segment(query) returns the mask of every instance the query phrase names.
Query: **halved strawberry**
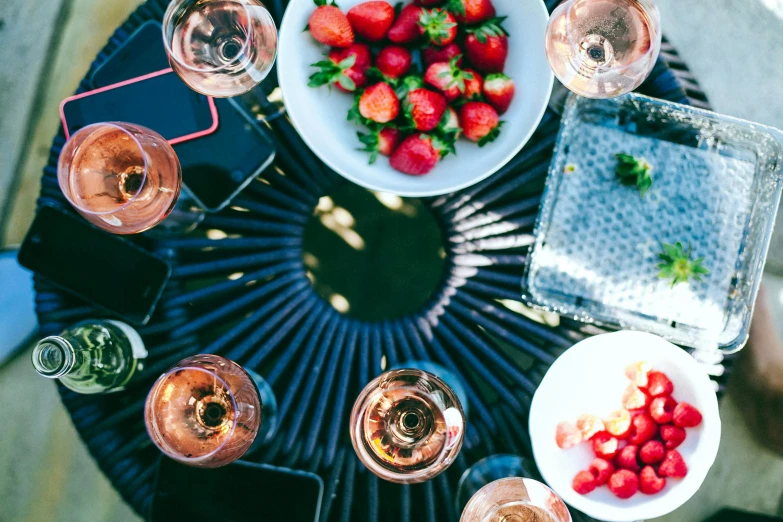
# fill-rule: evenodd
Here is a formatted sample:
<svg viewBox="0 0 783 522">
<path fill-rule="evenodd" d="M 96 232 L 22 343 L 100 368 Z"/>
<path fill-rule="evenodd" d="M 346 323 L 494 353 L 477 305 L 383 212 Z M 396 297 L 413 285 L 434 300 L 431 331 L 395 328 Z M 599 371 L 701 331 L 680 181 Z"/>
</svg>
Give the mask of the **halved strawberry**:
<svg viewBox="0 0 783 522">
<path fill-rule="evenodd" d="M 485 97 L 489 103 L 495 107 L 499 114 L 505 113 L 510 106 L 515 94 L 515 85 L 512 79 L 501 73 L 489 74 L 485 79 L 483 88 Z"/>
<path fill-rule="evenodd" d="M 616 470 L 610 460 L 599 458 L 593 460 L 588 469 L 595 479 L 596 485 L 600 486 L 606 484 L 613 473 Z"/>
<path fill-rule="evenodd" d="M 456 39 L 457 33 L 457 22 L 453 15 L 445 9 L 437 9 L 426 10 L 422 13 L 419 22 L 419 26 L 421 27 L 423 34 L 427 36 L 431 44 L 441 46 L 447 45 L 451 43 Z"/>
<path fill-rule="evenodd" d="M 648 383 L 646 387 L 646 390 L 649 395 L 653 397 L 668 396 L 672 394 L 674 390 L 674 386 L 670 379 L 662 372 L 652 371 L 648 374 Z"/>
<path fill-rule="evenodd" d="M 358 108 L 359 112 L 363 118 L 379 123 L 387 123 L 393 120 L 398 116 L 400 108 L 400 103 L 394 90 L 388 83 L 381 82 L 366 88 L 359 98 Z"/>
<path fill-rule="evenodd" d="M 493 18 L 496 12 L 491 0 L 448 0 L 447 7 L 455 16 L 460 22 L 467 24 L 475 24 Z"/>
<path fill-rule="evenodd" d="M 687 435 L 685 429 L 669 424 L 660 426 L 660 436 L 663 441 L 666 448 L 669 449 L 675 449 L 685 440 Z"/>
<path fill-rule="evenodd" d="M 638 388 L 635 384 L 630 383 L 624 392 L 622 398 L 623 407 L 628 410 L 634 410 L 646 408 L 651 398 L 645 394 L 642 390 Z"/>
<path fill-rule="evenodd" d="M 390 156 L 397 147 L 402 137 L 402 135 L 399 130 L 393 127 L 384 127 L 379 130 L 372 130 L 367 134 L 359 132 L 357 134 L 361 143 L 365 145 L 365 148 L 359 150 L 365 151 L 370 153 L 369 164 L 374 164 L 379 153 L 385 156 Z"/>
<path fill-rule="evenodd" d="M 604 431 L 597 434 L 591 439 L 594 452 L 597 457 L 607 459 L 611 459 L 616 455 L 619 448 L 619 441 L 615 437 Z"/>
<path fill-rule="evenodd" d="M 321 43 L 332 47 L 345 48 L 350 47 L 354 42 L 355 37 L 353 29 L 346 15 L 338 8 L 334 2 L 327 5 L 327 0 L 314 0 L 318 7 L 314 10 L 309 19 L 308 28 L 311 34 L 315 40 Z"/>
<path fill-rule="evenodd" d="M 500 128 L 503 122 L 500 122 L 497 112 L 491 105 L 481 102 L 468 102 L 463 105 L 460 111 L 460 123 L 466 138 L 472 141 L 478 142 L 479 146 L 481 147 L 495 140 L 500 134 Z"/>
<path fill-rule="evenodd" d="M 508 34 L 501 25 L 505 17 L 493 19 L 476 28 L 469 29 L 464 45 L 467 58 L 476 69 L 485 73 L 498 73 L 503 72 L 508 54 Z"/>
<path fill-rule="evenodd" d="M 621 409 L 623 410 L 618 410 L 611 413 L 604 419 L 604 423 L 608 432 L 620 439 L 624 439 L 628 437 L 631 426 L 631 415 L 627 410 Z"/>
<path fill-rule="evenodd" d="M 449 103 L 455 100 L 466 91 L 466 82 L 474 79 L 473 74 L 461 70 L 458 66 L 459 57 L 455 57 L 450 63 L 441 62 L 435 63 L 429 66 L 425 74 L 424 79 L 425 83 L 430 85 L 441 91 Z"/>
<path fill-rule="evenodd" d="M 424 175 L 432 171 L 442 157 L 443 146 L 438 138 L 430 135 L 417 133 L 408 137 L 399 145 L 390 158 L 390 164 L 394 169 L 406 174 L 413 175 Z"/>
<path fill-rule="evenodd" d="M 676 450 L 668 450 L 666 453 L 661 463 L 658 468 L 658 472 L 662 477 L 683 478 L 687 475 L 688 469 L 686 464 L 680 453 Z"/>
<path fill-rule="evenodd" d="M 635 384 L 639 387 L 646 387 L 648 383 L 648 375 L 651 370 L 652 372 L 652 365 L 645 361 L 639 361 L 628 365 L 625 369 L 625 375 Z"/>
<path fill-rule="evenodd" d="M 401 11 L 396 20 L 388 32 L 387 37 L 390 41 L 400 44 L 413 42 L 421 37 L 423 33 L 419 23 L 421 16 L 424 11 L 423 7 L 413 4 L 411 4 L 404 7 Z"/>
<path fill-rule="evenodd" d="M 576 474 L 572 482 L 572 488 L 578 493 L 584 495 L 593 491 L 598 486 L 593 475 L 590 471 L 583 470 Z"/>
<path fill-rule="evenodd" d="M 639 448 L 635 445 L 629 444 L 620 449 L 613 461 L 616 468 L 621 469 L 627 469 L 633 471 L 638 471 L 640 468 L 638 461 L 638 454 Z"/>
<path fill-rule="evenodd" d="M 411 123 L 413 128 L 420 131 L 430 131 L 436 128 L 440 122 L 447 107 L 447 101 L 445 97 L 439 93 L 423 88 L 419 88 L 410 91 L 407 95 L 404 105 L 405 111 L 407 118 Z"/>
<path fill-rule="evenodd" d="M 641 445 L 655 437 L 658 433 L 658 426 L 652 418 L 646 413 L 640 413 L 633 416 L 631 423 L 631 430 L 628 438 L 629 444 Z"/>
<path fill-rule="evenodd" d="M 484 80 L 480 74 L 473 69 L 467 68 L 463 70 L 465 77 L 465 89 L 462 95 L 463 98 L 470 101 L 478 101 L 482 99 L 482 94 L 484 87 Z"/>
<path fill-rule="evenodd" d="M 393 6 L 386 2 L 378 0 L 373 0 L 356 5 L 348 11 L 347 17 L 356 35 L 372 42 L 379 42 L 385 38 L 395 19 L 395 12 Z"/>
<path fill-rule="evenodd" d="M 574 423 L 567 421 L 562 421 L 557 425 L 555 437 L 556 443 L 560 449 L 567 449 L 575 446 L 582 442 L 583 438 L 581 432 Z"/>
<path fill-rule="evenodd" d="M 602 420 L 597 416 L 588 414 L 584 414 L 577 418 L 576 424 L 577 428 L 581 431 L 583 440 L 589 440 L 600 432 L 605 431 L 605 426 Z"/>
<path fill-rule="evenodd" d="M 458 67 L 461 65 L 463 52 L 459 45 L 452 43 L 442 47 L 430 45 L 422 50 L 422 57 L 425 67 L 437 62 L 449 62 L 458 55 L 460 58 L 457 63 Z"/>
<path fill-rule="evenodd" d="M 697 426 L 702 422 L 702 416 L 698 409 L 697 409 L 691 404 L 684 402 L 680 402 L 674 409 L 672 417 L 672 421 L 674 425 L 683 428 L 689 428 Z"/>
<path fill-rule="evenodd" d="M 642 493 L 650 495 L 658 493 L 663 490 L 666 484 L 666 479 L 658 476 L 655 470 L 652 466 L 645 466 L 641 471 L 639 477 L 639 488 Z"/>
<path fill-rule="evenodd" d="M 369 47 L 365 44 L 354 44 L 345 49 L 333 49 L 328 54 L 329 60 L 324 60 L 311 65 L 315 67 L 319 67 L 319 71 L 310 76 L 309 87 L 316 87 L 324 85 L 333 85 L 343 92 L 352 93 L 368 84 L 366 74 L 369 69 L 371 61 L 371 53 Z"/>
<path fill-rule="evenodd" d="M 659 397 L 652 400 L 649 406 L 649 414 L 655 421 L 657 423 L 662 425 L 671 422 L 673 414 L 677 405 L 677 402 L 669 396 Z"/>
<path fill-rule="evenodd" d="M 409 50 L 403 46 L 395 45 L 390 45 L 382 48 L 376 59 L 376 68 L 386 77 L 392 79 L 396 79 L 407 73 L 411 66 L 412 60 L 412 56 Z"/>
</svg>

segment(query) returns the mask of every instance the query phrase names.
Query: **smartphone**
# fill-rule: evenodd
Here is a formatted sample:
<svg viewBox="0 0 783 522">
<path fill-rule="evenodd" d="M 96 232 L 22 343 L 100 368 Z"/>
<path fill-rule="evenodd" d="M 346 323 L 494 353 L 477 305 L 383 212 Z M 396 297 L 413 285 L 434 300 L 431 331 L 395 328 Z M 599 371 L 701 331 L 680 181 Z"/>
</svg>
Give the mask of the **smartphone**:
<svg viewBox="0 0 783 522">
<path fill-rule="evenodd" d="M 215 99 L 218 116 L 218 129 L 214 132 L 196 140 L 179 143 L 173 146 L 181 163 L 183 178 L 183 187 L 199 206 L 210 212 L 216 212 L 222 209 L 248 184 L 274 161 L 275 147 L 270 137 L 234 99 Z M 160 32 L 160 23 L 149 22 L 141 27 L 95 71 L 92 78 L 93 84 L 99 88 L 127 79 L 126 69 L 130 68 L 138 75 L 148 71 L 139 68 L 148 63 L 151 68 L 167 57 Z"/>
<path fill-rule="evenodd" d="M 166 457 L 160 457 L 150 517 L 151 522 L 170 522 L 174 521 L 205 522 L 219 521 L 224 522 L 319 522 L 324 485 L 321 477 L 312 473 L 267 465 L 238 461 L 220 468 L 205 469 L 186 466 Z"/>
<path fill-rule="evenodd" d="M 167 68 L 66 98 L 60 105 L 60 114 L 66 137 L 89 124 L 111 121 L 118 121 L 138 124 L 157 132 L 172 144 L 194 139 L 214 132 L 218 125 L 218 115 L 213 99 L 195 92 L 185 85 L 171 69 Z"/>
<path fill-rule="evenodd" d="M 49 206 L 42 206 L 23 242 L 18 254 L 18 260 L 21 265 L 71 293 L 104 309 L 133 324 L 142 325 L 148 322 L 171 274 L 171 265 L 127 241 L 93 227 L 81 218 Z"/>
</svg>

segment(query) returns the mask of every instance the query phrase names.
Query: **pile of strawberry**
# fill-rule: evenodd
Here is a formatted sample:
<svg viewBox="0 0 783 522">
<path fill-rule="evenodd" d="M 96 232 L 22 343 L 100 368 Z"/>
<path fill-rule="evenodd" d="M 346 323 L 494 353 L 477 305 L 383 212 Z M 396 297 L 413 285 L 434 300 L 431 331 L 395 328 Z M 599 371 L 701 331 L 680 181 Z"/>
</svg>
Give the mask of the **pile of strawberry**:
<svg viewBox="0 0 783 522">
<path fill-rule="evenodd" d="M 482 146 L 498 138 L 502 123 L 498 115 L 507 111 L 515 93 L 514 82 L 503 73 L 508 52 L 508 35 L 501 25 L 504 18 L 498 18 L 491 0 L 414 0 L 413 4 L 395 8 L 385 1 L 368 1 L 355 6 L 346 13 L 326 0 L 314 0 L 318 6 L 310 16 L 308 28 L 314 40 L 331 47 L 326 60 L 312 64 L 319 69 L 310 78 L 310 87 L 328 85 L 355 96 L 355 102 L 348 119 L 365 126 L 369 133 L 357 133 L 373 164 L 379 153 L 390 157 L 390 164 L 395 169 L 409 175 L 428 174 L 444 156 L 455 151 L 454 144 L 460 135 Z"/>
<path fill-rule="evenodd" d="M 685 428 L 694 428 L 702 422 L 702 414 L 693 406 L 685 402 L 677 402 L 672 396 L 674 385 L 664 373 L 653 370 L 649 363 L 639 362 L 626 367 L 625 374 L 631 381 L 623 395 L 623 409 L 614 412 L 604 419 L 591 415 L 581 415 L 575 423 L 562 421 L 556 428 L 556 442 L 560 448 L 570 448 L 584 441 L 591 444 L 596 457 L 587 470 L 579 472 L 573 480 L 573 489 L 580 494 L 586 494 L 606 484 L 612 493 L 622 499 L 630 498 L 639 491 L 650 495 L 659 493 L 665 488 L 667 477 L 680 479 L 686 476 L 688 469 L 683 457 L 676 449 L 686 438 Z"/>
</svg>

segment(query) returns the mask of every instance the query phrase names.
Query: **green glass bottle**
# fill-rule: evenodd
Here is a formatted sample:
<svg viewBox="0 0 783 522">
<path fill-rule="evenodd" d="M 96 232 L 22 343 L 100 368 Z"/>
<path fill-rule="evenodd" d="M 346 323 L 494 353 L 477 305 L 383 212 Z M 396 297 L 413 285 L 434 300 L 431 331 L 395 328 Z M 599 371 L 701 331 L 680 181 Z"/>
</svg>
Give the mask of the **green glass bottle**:
<svg viewBox="0 0 783 522">
<path fill-rule="evenodd" d="M 78 393 L 93 394 L 120 391 L 141 366 L 141 362 L 147 355 L 142 339 L 133 328 L 119 321 L 107 320 L 86 320 L 66 329 L 61 335 L 47 337 L 38 342 L 33 352 L 32 359 L 34 368 L 41 376 L 52 379 L 59 379 L 64 386 Z"/>
</svg>

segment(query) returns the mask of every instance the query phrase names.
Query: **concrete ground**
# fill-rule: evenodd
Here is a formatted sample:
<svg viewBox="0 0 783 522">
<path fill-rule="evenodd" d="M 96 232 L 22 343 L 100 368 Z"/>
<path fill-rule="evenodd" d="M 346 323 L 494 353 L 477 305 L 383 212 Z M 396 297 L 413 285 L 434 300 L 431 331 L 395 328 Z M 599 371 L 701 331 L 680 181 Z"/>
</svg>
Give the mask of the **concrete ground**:
<svg viewBox="0 0 783 522">
<path fill-rule="evenodd" d="M 60 100 L 71 93 L 94 55 L 115 28 L 136 6 L 137 0 L 0 0 L 0 48 L 4 49 L 0 63 L 0 246 L 19 243 L 32 218 L 41 166 L 45 163 L 50 141 L 58 126 L 56 107 Z M 6 424 L 0 440 L 0 522 L 37 521 L 117 522 L 139 520 L 122 502 L 88 456 L 49 382 L 31 378 L 27 353 L 0 369 L 0 396 L 16 398 L 6 402 Z M 783 98 L 778 94 L 783 81 L 783 0 L 659 0 L 664 30 L 698 78 L 717 111 L 783 128 Z M 724 431 L 719 457 L 700 492 L 681 509 L 659 520 L 669 522 L 699 522 L 725 505 L 771 514 L 782 514 L 780 507 L 783 490 L 783 460 L 757 446 L 744 426 L 730 394 L 721 403 Z M 776 317 L 783 318 L 783 222 L 770 253 L 766 282 Z M 777 323 L 783 335 L 783 319 Z"/>
</svg>

